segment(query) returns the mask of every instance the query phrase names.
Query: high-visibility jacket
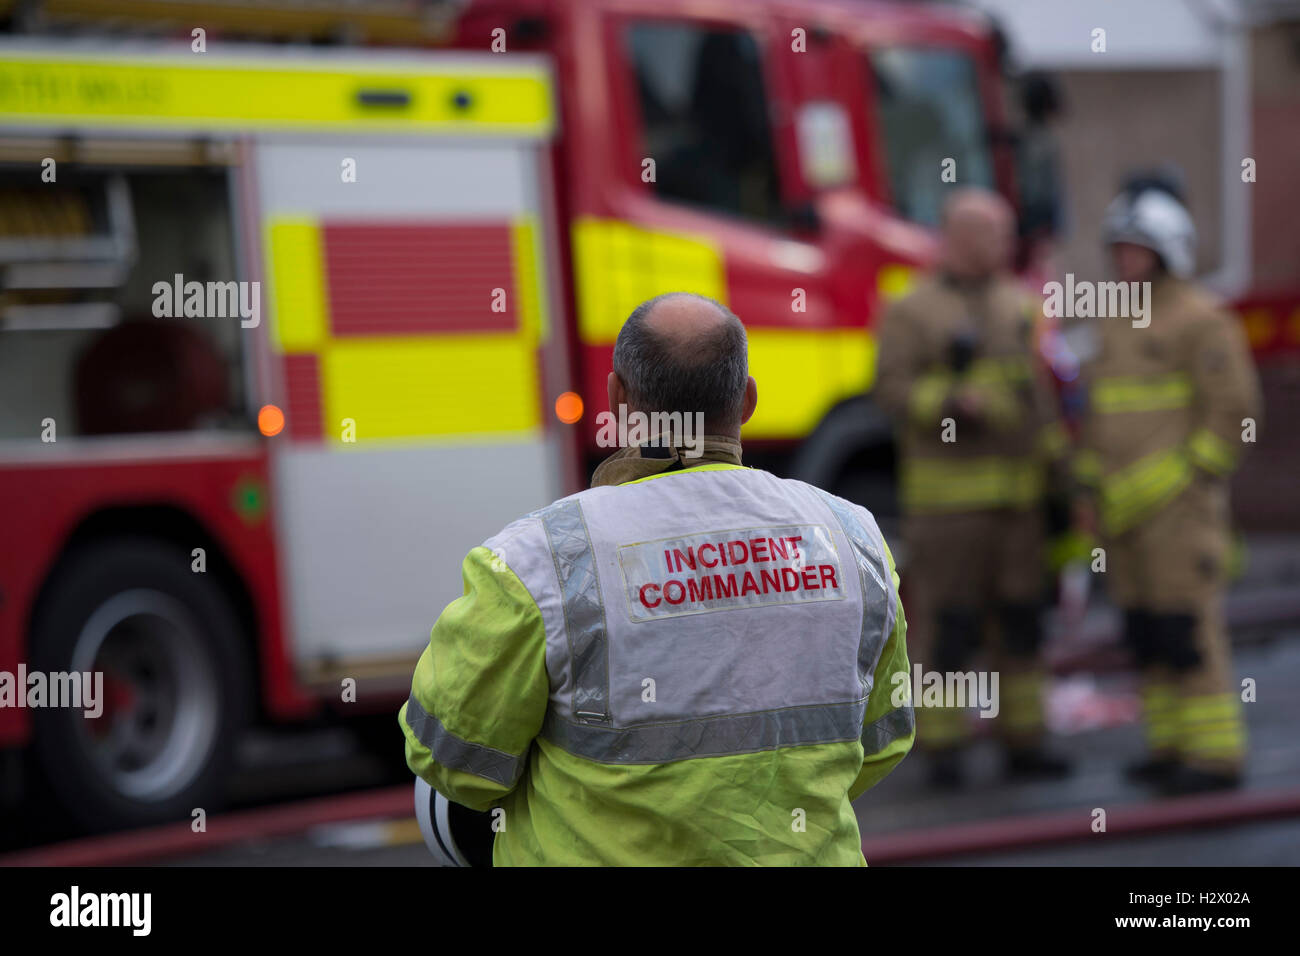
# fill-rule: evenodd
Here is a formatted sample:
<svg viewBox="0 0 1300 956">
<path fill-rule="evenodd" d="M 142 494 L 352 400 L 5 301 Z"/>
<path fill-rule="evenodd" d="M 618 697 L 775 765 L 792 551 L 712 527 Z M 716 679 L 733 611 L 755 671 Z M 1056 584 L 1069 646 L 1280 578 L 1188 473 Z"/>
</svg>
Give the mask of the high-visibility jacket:
<svg viewBox="0 0 1300 956">
<path fill-rule="evenodd" d="M 1031 508 L 1039 503 L 1046 492 L 1052 462 L 1063 461 L 1068 446 L 1050 382 L 1036 352 L 1037 318 L 1042 304 L 1012 280 L 993 278 L 983 283 L 961 283 L 938 274 L 922 281 L 914 292 L 892 304 L 882 319 L 874 397 L 897 422 L 900 460 L 900 499 L 905 513 L 940 513 L 1002 508 Z M 981 422 L 953 421 L 952 400 L 963 391 L 975 396 L 985 408 Z M 963 341 L 970 361 L 957 361 L 956 351 Z"/>
<path fill-rule="evenodd" d="M 1096 353 L 1083 365 L 1082 381 L 1087 395 L 1087 408 L 1074 465 L 1075 478 L 1097 492 L 1100 522 L 1107 534 L 1121 533 L 1172 500 L 1192 482 L 1197 472 L 1223 479 L 1235 468 L 1244 437 L 1252 436 L 1262 404 L 1257 374 L 1241 323 L 1209 293 L 1184 280 L 1164 278 L 1151 285 L 1149 325 L 1120 318 L 1084 320 L 1095 324 Z"/>
<path fill-rule="evenodd" d="M 906 628 L 892 556 L 868 511 L 803 483 L 735 465 L 712 463 L 572 495 L 515 522 L 468 555 L 463 566 L 465 593 L 442 613 L 414 673 L 411 694 L 400 715 L 410 768 L 451 800 L 473 808 L 505 810 L 494 844 L 495 865 L 864 864 L 852 801 L 886 775 L 912 747 L 914 723 L 907 687 Z"/>
</svg>

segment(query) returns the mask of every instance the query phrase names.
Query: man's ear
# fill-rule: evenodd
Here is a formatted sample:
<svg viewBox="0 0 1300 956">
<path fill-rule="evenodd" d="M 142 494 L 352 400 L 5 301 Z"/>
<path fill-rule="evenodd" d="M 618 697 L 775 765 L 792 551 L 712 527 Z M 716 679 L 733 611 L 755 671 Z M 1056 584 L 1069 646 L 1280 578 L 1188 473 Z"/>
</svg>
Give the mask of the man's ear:
<svg viewBox="0 0 1300 956">
<path fill-rule="evenodd" d="M 755 380 L 751 375 L 747 382 L 744 402 L 741 420 L 742 425 L 748 422 L 756 410 L 757 400 L 757 392 Z"/>
<path fill-rule="evenodd" d="M 609 402 L 609 410 L 617 415 L 620 405 L 627 405 L 626 389 L 616 373 L 611 371 L 607 379 L 607 394 Z"/>
</svg>

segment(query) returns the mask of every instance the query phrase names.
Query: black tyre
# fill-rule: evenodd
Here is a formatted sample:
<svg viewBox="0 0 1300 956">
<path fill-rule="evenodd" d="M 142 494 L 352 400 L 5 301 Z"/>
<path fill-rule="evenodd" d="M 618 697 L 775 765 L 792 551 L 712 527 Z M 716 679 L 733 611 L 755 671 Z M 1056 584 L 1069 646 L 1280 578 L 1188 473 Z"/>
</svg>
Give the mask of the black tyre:
<svg viewBox="0 0 1300 956">
<path fill-rule="evenodd" d="M 895 473 L 894 435 L 892 422 L 868 395 L 859 395 L 842 401 L 830 410 L 814 431 L 800 446 L 791 464 L 791 476 L 810 483 L 863 506 L 871 511 L 892 548 L 898 540 L 900 526 Z"/>
<path fill-rule="evenodd" d="M 219 805 L 252 698 L 251 671 L 244 653 L 237 620 L 220 585 L 209 574 L 192 572 L 188 548 L 153 539 L 123 538 L 92 543 L 79 548 L 60 565 L 33 622 L 31 668 L 45 672 L 102 672 L 103 715 L 91 720 L 82 709 L 52 708 L 33 710 L 35 763 L 67 820 L 79 831 L 103 831 L 190 817 L 195 807 L 210 811 Z"/>
</svg>

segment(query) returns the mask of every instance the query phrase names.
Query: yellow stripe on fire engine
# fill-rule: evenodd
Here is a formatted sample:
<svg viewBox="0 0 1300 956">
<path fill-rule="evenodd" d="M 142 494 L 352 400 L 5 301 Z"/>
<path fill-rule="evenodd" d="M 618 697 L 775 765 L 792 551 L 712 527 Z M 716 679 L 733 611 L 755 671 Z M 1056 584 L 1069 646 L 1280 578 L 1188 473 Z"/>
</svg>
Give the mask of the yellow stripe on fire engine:
<svg viewBox="0 0 1300 956">
<path fill-rule="evenodd" d="M 887 303 L 904 297 L 912 291 L 916 280 L 916 270 L 912 267 L 899 264 L 891 264 L 880 267 L 877 274 L 877 290 L 882 299 Z"/>
<path fill-rule="evenodd" d="M 361 58 L 248 60 L 220 59 L 215 54 L 103 54 L 24 51 L 0 54 L 0 122 L 65 127 L 72 122 L 89 126 L 186 127 L 234 129 L 348 127 L 350 131 L 453 132 L 472 129 L 476 133 L 549 136 L 554 122 L 550 79 L 544 66 L 516 62 L 497 66 L 463 60 L 443 67 L 434 60 L 381 65 Z"/>
<path fill-rule="evenodd" d="M 863 329 L 804 330 L 755 327 L 748 330 L 751 373 L 758 384 L 759 401 L 754 417 L 743 427 L 746 438 L 777 438 L 802 437 L 810 434 L 830 409 L 840 400 L 867 390 L 875 377 L 876 339 Z"/>
<path fill-rule="evenodd" d="M 535 430 L 541 426 L 535 344 L 531 335 L 494 334 L 334 339 L 321 352 L 321 376 L 327 437 L 340 444 L 339 423 L 345 418 L 355 419 L 357 439 L 400 439 L 454 435 L 517 433 Z"/>
<path fill-rule="evenodd" d="M 721 249 L 707 237 L 646 230 L 620 221 L 578 217 L 572 226 L 572 237 L 580 338 L 586 344 L 612 344 L 626 318 L 637 305 L 663 292 L 690 291 L 727 304 L 726 282 Z"/>
<path fill-rule="evenodd" d="M 549 334 L 549 322 L 545 281 L 540 265 L 544 258 L 539 246 L 540 238 L 535 217 L 526 215 L 513 222 L 511 230 L 512 250 L 515 274 L 515 286 L 519 300 L 520 332 L 535 344 L 545 340 Z"/>
<path fill-rule="evenodd" d="M 310 352 L 322 345 L 328 336 L 328 310 L 320 231 L 317 222 L 307 219 L 272 219 L 267 226 L 267 269 L 272 281 L 274 335 L 281 351 L 287 354 Z"/>
</svg>

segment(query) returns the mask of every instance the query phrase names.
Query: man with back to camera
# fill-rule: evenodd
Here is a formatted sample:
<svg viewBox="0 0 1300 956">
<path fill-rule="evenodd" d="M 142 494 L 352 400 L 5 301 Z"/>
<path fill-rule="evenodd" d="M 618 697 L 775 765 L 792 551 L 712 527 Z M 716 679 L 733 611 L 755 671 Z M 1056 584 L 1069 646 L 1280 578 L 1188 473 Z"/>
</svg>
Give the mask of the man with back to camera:
<svg viewBox="0 0 1300 956">
<path fill-rule="evenodd" d="M 448 799 L 480 811 L 499 807 L 505 813 L 492 850 L 494 865 L 865 865 L 852 801 L 884 777 L 908 753 L 914 737 L 912 707 L 892 705 L 893 674 L 908 674 L 905 623 L 892 556 L 869 512 L 809 485 L 741 466 L 740 429 L 757 407 L 756 381 L 748 375 L 746 331 L 738 318 L 718 302 L 686 292 L 652 298 L 634 310 L 618 335 L 608 389 L 611 410 L 704 416 L 702 455 L 688 457 L 679 435 L 663 435 L 613 454 L 594 473 L 591 488 L 523 517 L 469 553 L 463 565 L 464 595 L 442 611 L 416 669 L 409 700 L 400 713 L 409 767 Z"/>
</svg>

